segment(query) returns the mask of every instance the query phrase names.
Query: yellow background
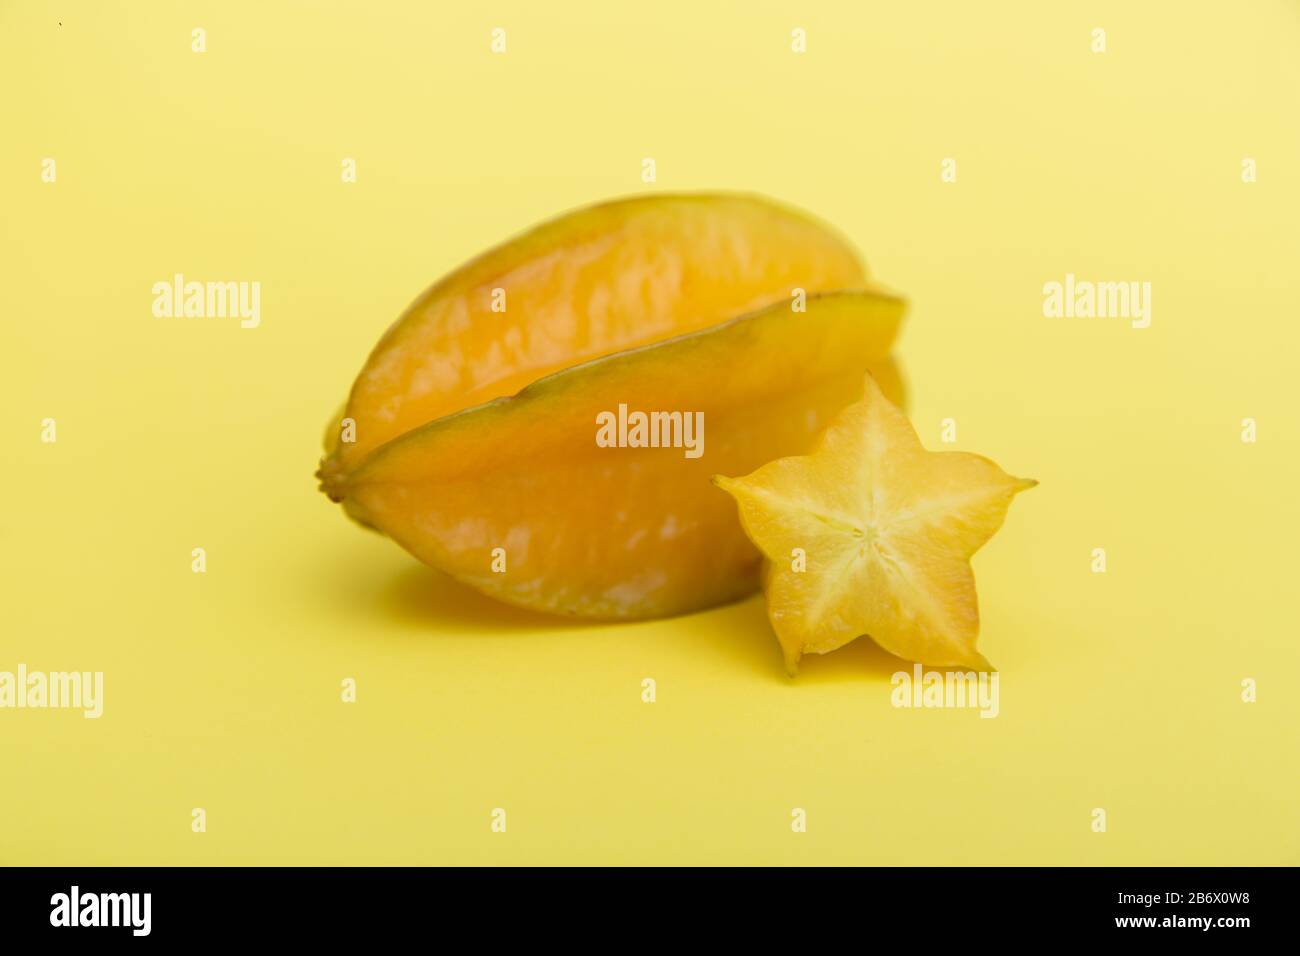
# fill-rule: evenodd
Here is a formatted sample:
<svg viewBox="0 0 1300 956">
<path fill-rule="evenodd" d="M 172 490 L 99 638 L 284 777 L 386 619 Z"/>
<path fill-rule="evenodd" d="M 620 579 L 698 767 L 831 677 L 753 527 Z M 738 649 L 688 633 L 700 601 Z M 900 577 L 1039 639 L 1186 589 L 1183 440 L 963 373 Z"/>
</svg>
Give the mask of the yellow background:
<svg viewBox="0 0 1300 956">
<path fill-rule="evenodd" d="M 1295 3 L 656 3 L 4 2 L 0 4 L 0 236 L 4 452 L 0 669 L 104 670 L 105 713 L 0 710 L 0 861 L 7 863 L 884 863 L 1297 864 L 1298 635 L 1295 616 L 1300 177 L 1300 10 Z M 917 431 L 933 449 L 944 417 L 957 420 L 959 443 L 1043 484 L 1014 503 L 1005 529 L 976 557 L 986 654 L 1001 668 L 1001 715 L 892 709 L 888 676 L 904 665 L 862 640 L 786 678 L 759 599 L 676 620 L 582 627 L 503 608 L 438 577 L 385 539 L 361 531 L 315 490 L 321 432 L 379 334 L 432 279 L 508 235 L 568 208 L 621 194 L 712 188 L 758 191 L 802 206 L 838 225 L 912 305 L 901 343 Z M 189 278 L 262 282 L 262 327 L 243 331 L 234 319 L 154 319 L 151 286 L 179 271 Z M 1152 282 L 1152 325 L 1042 316 L 1042 285 L 1065 276 Z M 640 183 L 642 157 L 657 159 L 658 184 Z M 508 833 L 489 832 L 492 808 L 508 809 Z M 339 702 L 343 678 L 358 680 L 358 703 Z M 507 29 L 507 53 L 488 51 L 494 26 Z M 1092 548 L 1107 549 L 1108 573 L 1090 572 Z M 341 183 L 342 158 L 357 159 L 359 182 Z M 191 573 L 192 548 L 207 548 L 207 574 Z M 958 182 L 940 182 L 942 158 L 958 160 Z M 207 809 L 208 832 L 191 833 L 192 807 Z M 1091 832 L 1092 808 L 1108 810 L 1108 833 Z M 1244 417 L 1258 419 L 1258 443 L 1240 441 Z M 808 832 L 791 832 L 791 808 L 807 809 Z M 57 419 L 57 444 L 39 441 L 44 417 Z M 1242 158 L 1257 159 L 1258 183 L 1241 182 Z M 57 183 L 40 182 L 42 158 L 57 160 Z M 807 54 L 790 52 L 793 28 L 807 30 Z M 657 704 L 639 698 L 645 676 L 658 680 Z M 207 29 L 207 53 L 191 52 L 192 28 Z M 1107 30 L 1107 52 L 1090 52 L 1093 27 Z M 1258 680 L 1258 703 L 1240 701 L 1246 677 Z"/>
</svg>

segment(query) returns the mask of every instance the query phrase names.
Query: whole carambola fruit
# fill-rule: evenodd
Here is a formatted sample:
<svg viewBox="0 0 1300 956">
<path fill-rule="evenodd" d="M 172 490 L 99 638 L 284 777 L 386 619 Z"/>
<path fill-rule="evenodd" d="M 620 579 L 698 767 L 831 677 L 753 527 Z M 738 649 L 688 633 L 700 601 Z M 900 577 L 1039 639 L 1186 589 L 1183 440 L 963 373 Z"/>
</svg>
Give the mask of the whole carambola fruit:
<svg viewBox="0 0 1300 956">
<path fill-rule="evenodd" d="M 903 313 L 903 301 L 870 285 L 859 259 L 836 233 L 802 214 L 751 196 L 700 195 L 639 198 L 591 207 L 550 222 L 472 261 L 427 290 L 383 337 L 357 378 L 346 406 L 327 435 L 321 487 L 356 519 L 388 535 L 425 562 L 505 602 L 549 612 L 611 618 L 649 617 L 679 613 L 737 598 L 757 587 L 760 555 L 743 533 L 730 502 L 709 483 L 712 473 L 741 474 L 777 457 L 805 452 L 821 425 L 859 393 L 863 369 L 874 369 L 888 391 L 900 387 L 888 353 Z M 603 447 L 597 443 L 598 421 L 620 409 L 703 414 L 703 455 L 689 458 L 680 447 Z M 806 311 L 791 309 L 795 289 L 807 293 Z"/>
</svg>

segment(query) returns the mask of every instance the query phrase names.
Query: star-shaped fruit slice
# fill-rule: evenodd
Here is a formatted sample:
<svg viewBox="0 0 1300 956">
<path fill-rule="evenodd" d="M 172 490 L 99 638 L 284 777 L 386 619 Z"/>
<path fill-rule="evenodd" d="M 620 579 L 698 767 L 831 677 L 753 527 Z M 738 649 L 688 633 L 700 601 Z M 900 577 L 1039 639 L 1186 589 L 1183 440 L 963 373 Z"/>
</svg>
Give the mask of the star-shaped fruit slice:
<svg viewBox="0 0 1300 956">
<path fill-rule="evenodd" d="M 864 399 L 844 409 L 827 427 L 810 455 L 773 460 L 744 478 L 714 477 L 714 483 L 736 498 L 744 531 L 769 561 L 764 579 L 770 617 L 792 674 L 805 653 L 827 653 L 865 634 L 896 656 L 929 665 L 991 668 L 975 648 L 980 623 L 970 557 L 1000 528 L 1013 496 L 1038 482 L 1009 476 L 989 459 L 965 452 L 927 452 L 907 418 L 883 396 L 874 379 L 867 377 Z"/>
</svg>

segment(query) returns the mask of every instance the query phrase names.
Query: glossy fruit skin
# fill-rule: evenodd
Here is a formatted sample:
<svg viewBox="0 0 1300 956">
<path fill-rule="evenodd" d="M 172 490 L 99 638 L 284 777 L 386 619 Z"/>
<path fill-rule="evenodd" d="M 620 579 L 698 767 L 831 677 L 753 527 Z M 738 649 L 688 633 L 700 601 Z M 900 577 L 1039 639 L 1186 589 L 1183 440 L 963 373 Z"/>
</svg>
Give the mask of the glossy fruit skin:
<svg viewBox="0 0 1300 956">
<path fill-rule="evenodd" d="M 437 419 L 383 446 L 333 488 L 355 518 L 387 534 L 421 560 L 502 601 L 546 612 L 600 618 L 642 618 L 678 614 L 739 598 L 757 588 L 761 556 L 744 535 L 732 502 L 709 483 L 714 473 L 743 474 L 775 458 L 805 453 L 826 421 L 860 395 L 863 370 L 886 359 L 905 309 L 902 300 L 876 291 L 811 297 L 806 312 L 793 313 L 789 302 L 670 340 L 608 356 L 545 377 L 514 395 Z M 682 448 L 609 448 L 596 445 L 598 416 L 623 404 L 634 410 L 704 413 L 704 454 L 688 458 Z M 493 571 L 495 548 L 505 557 L 505 571 Z"/>
<path fill-rule="evenodd" d="M 383 336 L 356 379 L 346 405 L 328 430 L 322 474 L 327 491 L 383 444 L 440 417 L 518 391 L 543 376 L 598 357 L 704 328 L 791 297 L 798 288 L 809 294 L 865 287 L 868 274 L 853 249 L 833 230 L 802 213 L 758 197 L 726 194 L 640 196 L 585 208 L 548 222 L 476 258 L 424 292 Z M 355 441 L 340 443 L 338 422 L 346 418 L 354 422 Z"/>
</svg>

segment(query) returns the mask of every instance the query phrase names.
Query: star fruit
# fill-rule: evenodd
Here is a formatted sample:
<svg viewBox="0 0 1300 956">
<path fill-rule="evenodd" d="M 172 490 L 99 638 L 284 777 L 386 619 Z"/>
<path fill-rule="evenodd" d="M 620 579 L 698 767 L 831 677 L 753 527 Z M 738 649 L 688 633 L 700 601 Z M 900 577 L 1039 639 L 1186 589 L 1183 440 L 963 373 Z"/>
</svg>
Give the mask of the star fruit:
<svg viewBox="0 0 1300 956">
<path fill-rule="evenodd" d="M 891 352 L 905 302 L 874 284 L 856 252 L 837 231 L 799 211 L 752 195 L 647 195 L 576 210 L 509 240 L 442 278 L 416 299 L 376 344 L 327 433 L 321 487 L 353 520 L 385 534 L 422 561 L 499 600 L 545 613 L 628 620 L 678 614 L 737 599 L 759 588 L 762 556 L 744 535 L 731 503 L 709 484 L 714 472 L 745 473 L 772 459 L 808 451 L 821 426 L 858 396 L 862 374 L 872 371 L 888 394 L 901 402 L 904 388 Z M 601 423 L 625 412 L 698 424 L 690 451 L 639 440 L 633 431 L 611 448 Z"/>
<path fill-rule="evenodd" d="M 536 611 L 608 619 L 650 618 L 678 614 L 738 599 L 761 587 L 762 556 L 745 535 L 731 503 L 709 483 L 716 470 L 743 473 L 779 457 L 807 452 L 824 424 L 859 396 L 863 371 L 887 354 L 902 317 L 902 301 L 866 291 L 811 297 L 804 313 L 793 314 L 785 303 L 664 342 L 616 353 L 544 377 L 516 394 L 442 417 L 384 444 L 330 490 L 353 518 L 387 535 L 422 561 L 499 600 Z M 696 448 L 610 446 L 600 438 L 622 410 L 687 413 L 683 421 L 701 421 Z"/>
<path fill-rule="evenodd" d="M 980 621 L 970 557 L 1001 527 L 1012 498 L 1038 482 L 1009 476 L 989 459 L 965 452 L 930 452 L 923 448 L 911 424 L 868 375 L 863 399 L 844 408 L 828 425 L 809 455 L 777 459 L 742 478 L 715 477 L 713 481 L 735 499 L 745 532 L 768 560 L 764 581 L 770 619 L 792 674 L 805 653 L 827 653 L 865 634 L 896 656 L 934 666 L 964 666 L 992 669 L 976 649 Z"/>
</svg>

